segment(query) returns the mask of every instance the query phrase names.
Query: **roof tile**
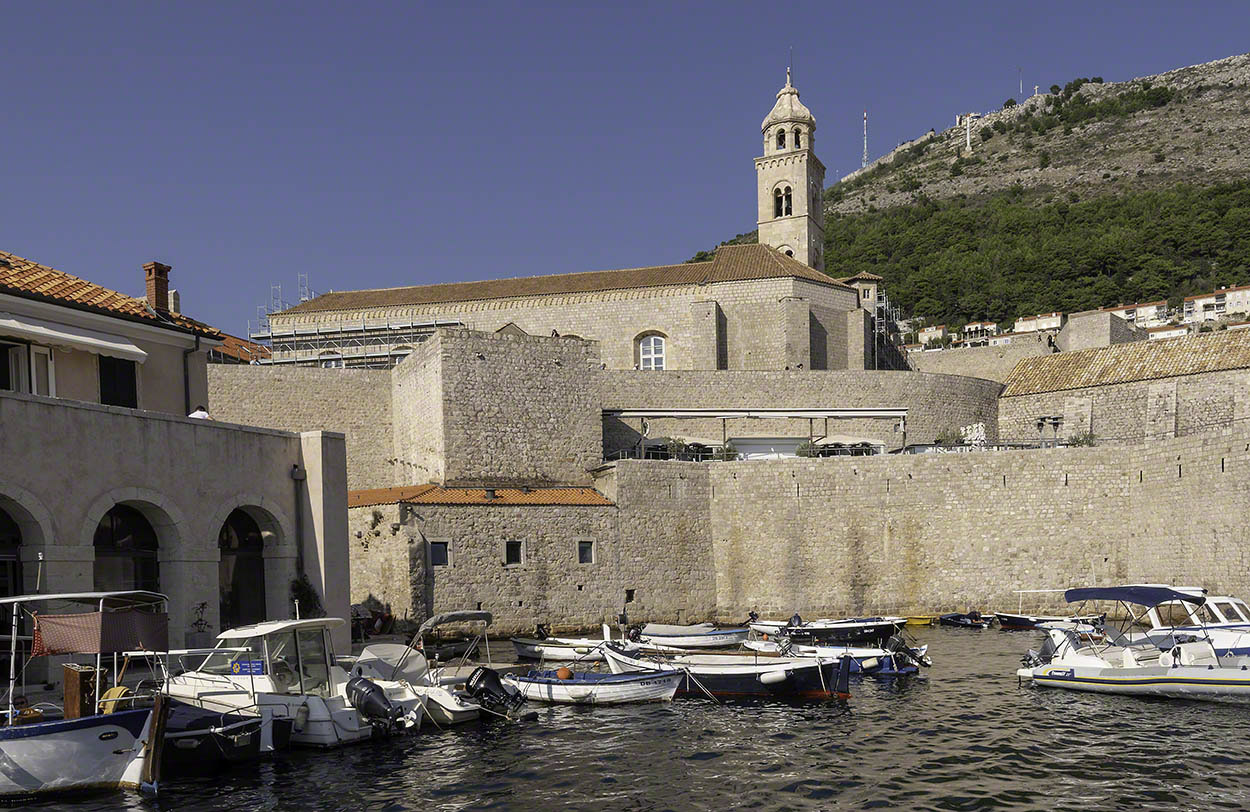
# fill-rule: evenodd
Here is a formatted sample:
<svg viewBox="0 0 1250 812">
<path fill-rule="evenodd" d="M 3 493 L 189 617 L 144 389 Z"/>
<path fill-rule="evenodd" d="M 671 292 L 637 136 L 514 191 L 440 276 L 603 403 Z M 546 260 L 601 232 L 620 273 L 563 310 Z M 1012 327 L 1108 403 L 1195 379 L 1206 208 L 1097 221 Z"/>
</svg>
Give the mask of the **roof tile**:
<svg viewBox="0 0 1250 812">
<path fill-rule="evenodd" d="M 150 308 L 146 300 L 129 296 L 5 251 L 0 251 L 0 292 L 38 297 L 69 306 L 90 309 L 135 320 L 150 322 L 156 326 L 179 328 L 217 339 L 223 335 L 213 327 L 180 314 L 159 315 Z"/>
<path fill-rule="evenodd" d="M 1108 385 L 1161 378 L 1245 368 L 1250 368 L 1250 335 L 1243 331 L 1220 331 L 1163 341 L 1141 341 L 1101 348 L 1021 359 L 1007 377 L 1002 396 L 1009 397 Z"/>
</svg>

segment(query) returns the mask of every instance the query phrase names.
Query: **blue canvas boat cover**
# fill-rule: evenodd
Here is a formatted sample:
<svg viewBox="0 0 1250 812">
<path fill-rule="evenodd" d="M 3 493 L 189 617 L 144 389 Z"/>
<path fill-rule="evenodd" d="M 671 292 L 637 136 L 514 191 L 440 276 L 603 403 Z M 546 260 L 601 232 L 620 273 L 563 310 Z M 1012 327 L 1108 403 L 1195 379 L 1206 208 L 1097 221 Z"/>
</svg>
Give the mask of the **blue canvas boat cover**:
<svg viewBox="0 0 1250 812">
<path fill-rule="evenodd" d="M 1128 585 L 1124 586 L 1093 587 L 1069 589 L 1065 593 L 1065 599 L 1069 604 L 1087 600 L 1110 600 L 1150 607 L 1172 601 L 1179 601 L 1199 606 L 1205 602 L 1205 596 L 1180 591 L 1166 585 Z"/>
</svg>

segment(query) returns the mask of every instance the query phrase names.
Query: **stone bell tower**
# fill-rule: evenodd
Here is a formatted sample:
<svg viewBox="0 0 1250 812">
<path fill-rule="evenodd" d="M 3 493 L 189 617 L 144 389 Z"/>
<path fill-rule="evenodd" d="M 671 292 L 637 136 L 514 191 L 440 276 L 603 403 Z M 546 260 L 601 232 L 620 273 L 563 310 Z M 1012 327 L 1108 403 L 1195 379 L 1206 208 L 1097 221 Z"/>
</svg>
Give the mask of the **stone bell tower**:
<svg viewBox="0 0 1250 812">
<path fill-rule="evenodd" d="M 787 69 L 786 85 L 778 92 L 776 104 L 763 122 L 764 155 L 755 159 L 757 173 L 759 242 L 773 247 L 816 269 L 823 269 L 823 184 L 825 168 L 813 152 L 815 121 L 810 111 L 800 102 L 798 90 L 791 83 L 790 70 Z"/>
</svg>

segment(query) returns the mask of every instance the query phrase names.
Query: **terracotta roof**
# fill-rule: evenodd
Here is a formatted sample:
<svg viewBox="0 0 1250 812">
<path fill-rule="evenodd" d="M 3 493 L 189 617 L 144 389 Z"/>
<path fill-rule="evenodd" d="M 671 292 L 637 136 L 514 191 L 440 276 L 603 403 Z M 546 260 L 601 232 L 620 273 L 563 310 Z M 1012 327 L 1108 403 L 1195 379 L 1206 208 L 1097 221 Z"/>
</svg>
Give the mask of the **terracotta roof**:
<svg viewBox="0 0 1250 812">
<path fill-rule="evenodd" d="M 1250 336 L 1242 331 L 1221 331 L 1173 339 L 1165 342 L 1141 341 L 1101 348 L 1022 359 L 1007 377 L 1002 396 L 1009 397 L 1235 369 L 1250 368 Z"/>
<path fill-rule="evenodd" d="M 236 359 L 245 363 L 249 363 L 253 360 L 265 359 L 271 357 L 271 350 L 267 346 L 228 334 L 222 333 L 222 344 L 214 348 L 213 352 Z"/>
<path fill-rule="evenodd" d="M 485 488 L 449 488 L 430 484 L 422 485 L 348 491 L 348 507 L 353 508 L 404 502 L 414 504 L 441 505 L 542 506 L 613 506 L 613 502 L 591 487 L 541 487 L 525 490 L 518 488 L 494 488 L 495 498 L 488 500 Z"/>
<path fill-rule="evenodd" d="M 884 277 L 875 274 L 870 272 L 860 272 L 852 276 L 842 278 L 837 281 L 845 283 L 856 280 L 877 281 L 883 281 Z"/>
<path fill-rule="evenodd" d="M 159 315 L 149 307 L 146 300 L 129 296 L 63 272 L 4 251 L 0 251 L 0 293 L 6 293 L 152 324 L 154 326 L 185 330 L 218 339 L 224 334 L 210 326 L 180 314 Z"/>
<path fill-rule="evenodd" d="M 698 285 L 721 282 L 770 278 L 799 278 L 836 287 L 845 287 L 827 275 L 811 268 L 771 247 L 758 244 L 720 246 L 710 261 L 640 268 L 436 284 L 408 287 L 330 292 L 281 312 L 285 314 L 460 302 L 681 285 Z"/>
</svg>

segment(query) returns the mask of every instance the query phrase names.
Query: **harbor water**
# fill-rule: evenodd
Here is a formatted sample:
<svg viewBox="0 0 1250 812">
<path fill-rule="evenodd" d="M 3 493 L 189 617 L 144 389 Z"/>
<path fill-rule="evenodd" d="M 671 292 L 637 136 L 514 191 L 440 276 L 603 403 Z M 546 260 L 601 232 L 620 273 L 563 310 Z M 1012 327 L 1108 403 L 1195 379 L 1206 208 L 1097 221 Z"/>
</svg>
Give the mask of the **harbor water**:
<svg viewBox="0 0 1250 812">
<path fill-rule="evenodd" d="M 1014 674 L 1023 650 L 1040 645 L 1039 633 L 924 628 L 915 636 L 928 645 L 935 665 L 919 678 L 853 682 L 851 701 L 792 705 L 757 702 L 720 703 L 704 698 L 638 706 L 591 708 L 538 706 L 539 720 L 525 725 L 481 724 L 368 743 L 330 752 L 296 751 L 260 765 L 242 766 L 215 778 L 168 781 L 155 801 L 120 793 L 38 804 L 43 809 L 273 810 L 652 809 L 1057 809 L 1242 809 L 1250 807 L 1250 708 L 1244 705 L 1095 695 L 1018 686 Z"/>
</svg>

